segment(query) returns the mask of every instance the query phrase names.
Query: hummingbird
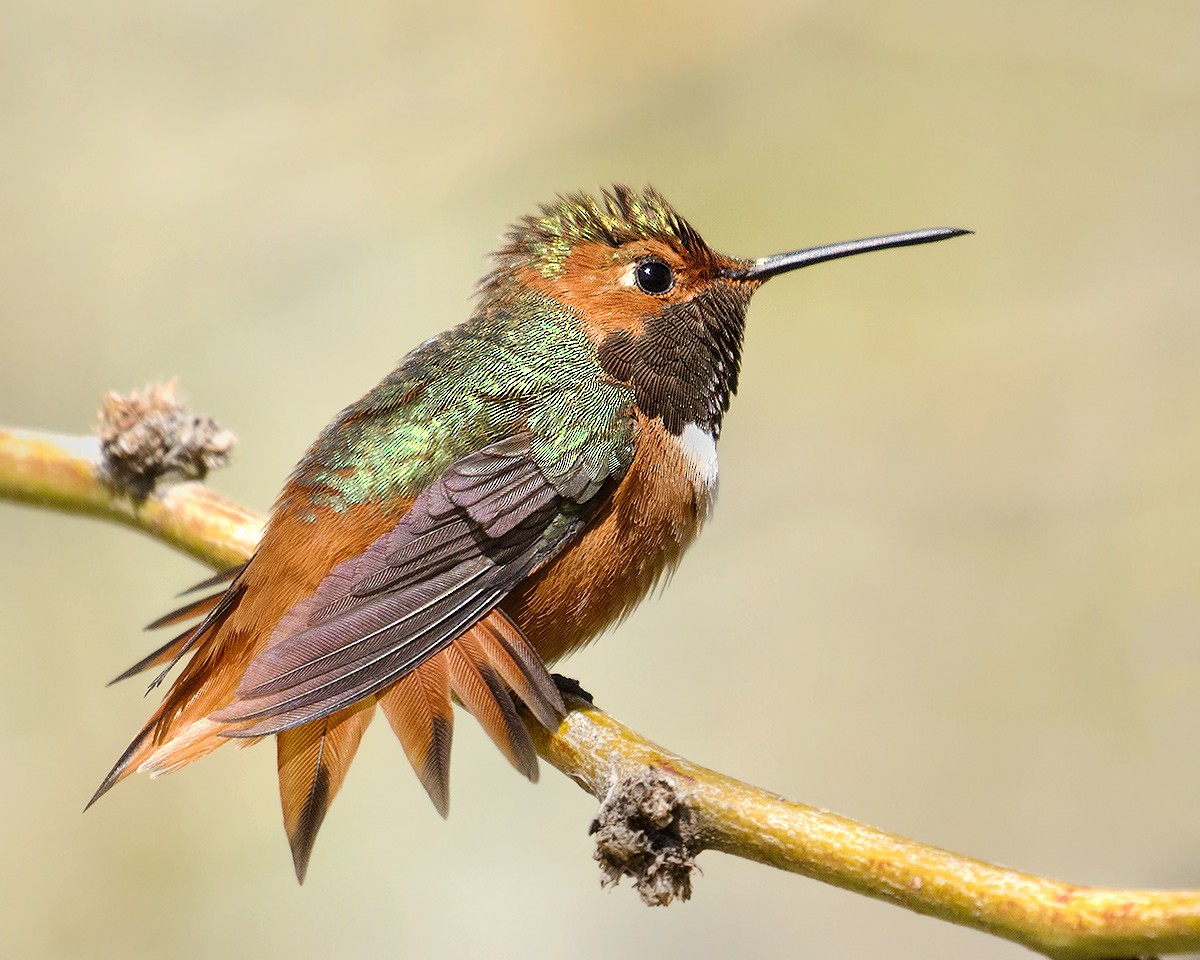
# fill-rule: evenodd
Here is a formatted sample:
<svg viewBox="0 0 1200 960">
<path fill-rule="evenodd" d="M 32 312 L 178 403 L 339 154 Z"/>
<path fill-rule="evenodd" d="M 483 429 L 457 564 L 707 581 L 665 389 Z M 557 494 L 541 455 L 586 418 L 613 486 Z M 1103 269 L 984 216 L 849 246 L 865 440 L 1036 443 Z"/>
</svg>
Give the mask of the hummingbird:
<svg viewBox="0 0 1200 960">
<path fill-rule="evenodd" d="M 881 249 L 939 241 L 970 231 L 944 228 L 899 233 L 745 260 L 715 252 L 658 192 L 616 185 L 598 195 L 566 194 L 513 226 L 478 286 L 476 304 L 467 321 L 421 344 L 375 387 L 336 416 L 303 455 L 278 499 L 251 560 L 196 587 L 215 590 L 154 622 L 152 628 L 198 621 L 117 678 L 164 666 L 153 687 L 181 660 L 188 659 L 159 706 L 100 785 L 91 803 L 135 770 L 161 776 L 201 758 L 226 743 L 274 736 L 284 823 L 298 879 L 303 882 L 316 835 L 377 709 L 382 711 L 439 814 L 447 815 L 454 698 L 474 716 L 511 764 L 532 781 L 538 774 L 537 753 L 518 706 L 553 731 L 566 711 L 548 667 L 622 618 L 676 565 L 712 511 L 718 488 L 717 440 L 739 378 L 746 311 L 753 292 L 772 277 L 812 264 Z"/>
</svg>

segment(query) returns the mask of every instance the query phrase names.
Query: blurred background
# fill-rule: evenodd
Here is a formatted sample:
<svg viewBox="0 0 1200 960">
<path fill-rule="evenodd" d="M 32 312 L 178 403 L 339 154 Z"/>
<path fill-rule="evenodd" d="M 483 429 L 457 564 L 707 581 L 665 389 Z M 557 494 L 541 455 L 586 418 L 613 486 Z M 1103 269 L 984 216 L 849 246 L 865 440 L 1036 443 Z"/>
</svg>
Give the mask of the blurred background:
<svg viewBox="0 0 1200 960">
<path fill-rule="evenodd" d="M 517 4 L 118 2 L 59 2 L 0 7 L 0 422 L 86 433 L 102 393 L 166 378 L 241 438 L 234 465 L 212 479 L 217 489 L 264 510 L 309 439 L 419 341 L 467 317 L 471 290 L 506 224 L 559 192 L 623 181 L 658 186 L 717 249 L 746 257 L 888 231 L 943 225 L 972 227 L 976 237 L 825 265 L 771 284 L 752 305 L 743 379 L 722 439 L 722 496 L 715 519 L 663 595 L 564 667 L 618 717 L 687 757 L 789 796 L 940 846 L 1084 884 L 1200 887 L 1200 235 L 1200 5 L 1184 2 L 825 2 Z M 594 802 L 552 770 L 535 789 L 513 773 L 470 720 L 457 725 L 452 818 L 439 820 L 384 726 L 377 722 L 325 826 L 304 888 L 296 886 L 277 807 L 273 749 L 229 750 L 166 780 L 130 779 L 84 817 L 81 806 L 153 706 L 137 681 L 108 691 L 103 684 L 158 642 L 139 631 L 206 571 L 154 542 L 115 527 L 0 503 L 0 763 L 4 771 L 0 857 L 0 941 L 12 957 L 495 956 L 1016 957 L 1019 948 L 762 867 L 707 853 L 692 903 L 649 911 L 628 887 L 601 892 L 587 832 Z"/>
</svg>

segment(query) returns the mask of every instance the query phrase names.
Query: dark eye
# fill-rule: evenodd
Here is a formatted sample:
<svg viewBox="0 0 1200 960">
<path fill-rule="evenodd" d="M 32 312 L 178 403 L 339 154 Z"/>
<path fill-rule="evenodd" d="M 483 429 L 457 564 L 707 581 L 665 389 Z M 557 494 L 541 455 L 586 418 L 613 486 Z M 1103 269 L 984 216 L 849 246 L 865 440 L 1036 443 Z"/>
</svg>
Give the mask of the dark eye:
<svg viewBox="0 0 1200 960">
<path fill-rule="evenodd" d="M 674 277 L 671 268 L 661 260 L 656 258 L 649 258 L 639 262 L 635 269 L 635 280 L 640 290 L 651 295 L 661 295 L 670 291 L 674 283 Z"/>
</svg>

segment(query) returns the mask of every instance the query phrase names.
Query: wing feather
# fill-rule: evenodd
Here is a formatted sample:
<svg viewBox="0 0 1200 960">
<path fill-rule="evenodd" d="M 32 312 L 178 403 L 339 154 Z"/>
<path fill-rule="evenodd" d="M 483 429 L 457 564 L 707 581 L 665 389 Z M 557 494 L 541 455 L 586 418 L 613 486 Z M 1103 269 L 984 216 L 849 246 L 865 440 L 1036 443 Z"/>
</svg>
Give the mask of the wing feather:
<svg viewBox="0 0 1200 960">
<path fill-rule="evenodd" d="M 312 721 L 386 689 L 466 633 L 532 571 L 552 557 L 582 530 L 598 502 L 579 505 L 549 482 L 533 456 L 529 434 L 520 434 L 490 445 L 458 461 L 418 497 L 399 523 L 357 556 L 335 567 L 314 592 L 281 620 L 265 649 L 245 671 L 234 703 L 213 715 L 217 721 L 239 725 L 234 736 L 260 736 Z M 543 684 L 534 684 L 509 653 L 510 675 L 537 696 L 539 716 L 555 722 L 556 701 Z M 499 674 L 482 651 L 465 659 L 485 665 L 482 681 L 472 680 L 461 665 L 453 675 L 477 692 Z M 504 654 L 503 643 L 490 648 Z"/>
</svg>

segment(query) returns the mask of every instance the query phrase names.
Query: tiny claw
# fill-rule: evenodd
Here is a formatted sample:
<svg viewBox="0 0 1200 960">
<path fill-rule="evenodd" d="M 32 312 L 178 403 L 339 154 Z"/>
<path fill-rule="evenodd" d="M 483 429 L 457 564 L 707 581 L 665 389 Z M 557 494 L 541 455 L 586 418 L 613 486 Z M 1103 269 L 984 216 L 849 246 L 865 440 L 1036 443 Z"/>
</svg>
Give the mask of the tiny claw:
<svg viewBox="0 0 1200 960">
<path fill-rule="evenodd" d="M 582 687 L 577 680 L 554 672 L 551 676 L 559 690 L 565 696 L 572 696 L 585 701 L 589 704 L 594 705 L 594 698 L 592 694 Z"/>
</svg>

